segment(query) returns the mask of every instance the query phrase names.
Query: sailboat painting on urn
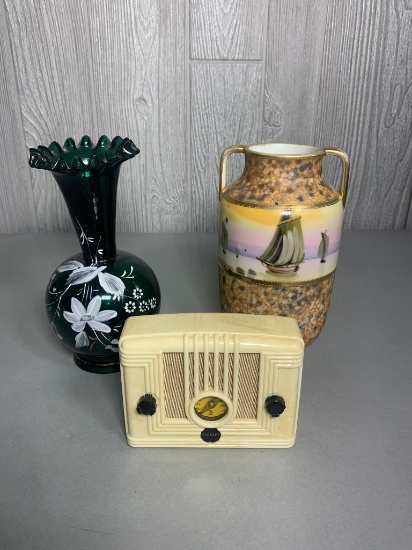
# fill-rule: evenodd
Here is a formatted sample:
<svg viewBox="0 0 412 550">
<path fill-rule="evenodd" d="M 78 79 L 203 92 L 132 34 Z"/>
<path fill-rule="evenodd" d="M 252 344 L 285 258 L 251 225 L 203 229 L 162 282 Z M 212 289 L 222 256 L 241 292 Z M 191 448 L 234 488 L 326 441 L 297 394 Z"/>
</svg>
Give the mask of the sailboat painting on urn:
<svg viewBox="0 0 412 550">
<path fill-rule="evenodd" d="M 270 272 L 277 273 L 282 273 L 297 272 L 300 264 L 304 261 L 304 247 L 303 236 L 300 219 L 300 215 L 292 217 L 290 213 L 284 215 L 282 220 L 277 226 L 273 237 L 269 245 L 263 253 L 258 259 L 266 266 Z"/>
<path fill-rule="evenodd" d="M 257 278 L 263 282 L 300 282 L 314 280 L 334 272 L 337 264 L 341 235 L 342 205 L 337 203 L 315 211 L 310 209 L 258 210 L 227 202 L 221 205 L 223 213 L 220 229 L 220 264 L 229 272 L 249 278 Z"/>
<path fill-rule="evenodd" d="M 329 246 L 329 237 L 327 234 L 327 230 L 325 230 L 325 231 L 321 233 L 321 240 L 319 246 L 318 253 L 321 263 L 325 263 L 326 261 L 326 257 L 328 252 Z"/>
</svg>

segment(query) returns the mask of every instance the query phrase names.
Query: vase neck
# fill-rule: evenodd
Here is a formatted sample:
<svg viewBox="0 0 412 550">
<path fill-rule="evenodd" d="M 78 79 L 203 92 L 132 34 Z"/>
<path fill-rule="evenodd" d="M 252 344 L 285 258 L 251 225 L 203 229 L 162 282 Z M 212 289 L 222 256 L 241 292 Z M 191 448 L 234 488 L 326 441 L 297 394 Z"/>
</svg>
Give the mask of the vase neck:
<svg viewBox="0 0 412 550">
<path fill-rule="evenodd" d="M 292 158 L 272 156 L 265 156 L 251 153 L 247 153 L 245 163 L 245 174 L 252 176 L 257 180 L 265 180 L 274 178 L 278 181 L 283 180 L 286 185 L 293 185 L 298 181 L 307 180 L 311 183 L 319 182 L 322 178 L 322 161 L 324 154 L 312 157 L 296 157 Z"/>
<path fill-rule="evenodd" d="M 78 237 L 86 265 L 94 265 L 103 264 L 116 256 L 116 243 L 115 239 L 117 187 L 120 165 L 99 173 L 86 172 L 78 175 L 53 173 L 65 200 Z"/>
</svg>

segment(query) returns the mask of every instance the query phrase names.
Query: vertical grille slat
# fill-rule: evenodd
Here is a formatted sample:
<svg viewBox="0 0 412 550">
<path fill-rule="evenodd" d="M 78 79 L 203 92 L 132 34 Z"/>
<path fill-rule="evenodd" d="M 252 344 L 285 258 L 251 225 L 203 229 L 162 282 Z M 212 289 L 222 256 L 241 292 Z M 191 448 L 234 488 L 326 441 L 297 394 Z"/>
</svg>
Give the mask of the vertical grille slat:
<svg viewBox="0 0 412 550">
<path fill-rule="evenodd" d="M 259 388 L 260 354 L 257 353 L 252 354 L 240 354 L 239 359 L 239 384 L 237 418 L 249 419 L 257 417 L 258 394 Z"/>
<path fill-rule="evenodd" d="M 183 353 L 165 353 L 163 356 L 164 378 L 165 410 L 165 414 L 166 418 L 185 418 L 184 371 L 184 366 Z"/>
</svg>

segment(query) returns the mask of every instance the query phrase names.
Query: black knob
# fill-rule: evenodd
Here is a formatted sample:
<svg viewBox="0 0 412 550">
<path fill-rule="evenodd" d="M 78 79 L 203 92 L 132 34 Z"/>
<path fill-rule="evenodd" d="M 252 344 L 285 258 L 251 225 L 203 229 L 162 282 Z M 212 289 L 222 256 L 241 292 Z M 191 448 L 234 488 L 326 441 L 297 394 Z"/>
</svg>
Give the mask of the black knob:
<svg viewBox="0 0 412 550">
<path fill-rule="evenodd" d="M 265 407 L 268 413 L 273 417 L 279 417 L 284 411 L 286 407 L 284 399 L 280 396 L 274 394 L 267 397 L 265 401 Z"/>
<path fill-rule="evenodd" d="M 148 415 L 152 416 L 156 411 L 156 401 L 155 397 L 151 394 L 142 395 L 138 401 L 136 409 L 139 414 Z"/>
</svg>

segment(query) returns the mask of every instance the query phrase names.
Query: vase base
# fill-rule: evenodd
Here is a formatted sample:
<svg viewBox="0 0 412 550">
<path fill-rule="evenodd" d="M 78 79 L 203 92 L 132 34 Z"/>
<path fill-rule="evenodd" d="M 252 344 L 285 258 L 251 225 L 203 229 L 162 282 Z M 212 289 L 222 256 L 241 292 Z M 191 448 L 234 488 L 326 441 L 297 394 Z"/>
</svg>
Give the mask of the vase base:
<svg viewBox="0 0 412 550">
<path fill-rule="evenodd" d="M 74 353 L 74 361 L 77 366 L 83 370 L 91 373 L 100 374 L 106 374 L 115 373 L 120 371 L 120 363 L 118 354 L 114 354 L 110 356 L 103 357 L 99 356 L 96 357 Z"/>
</svg>

